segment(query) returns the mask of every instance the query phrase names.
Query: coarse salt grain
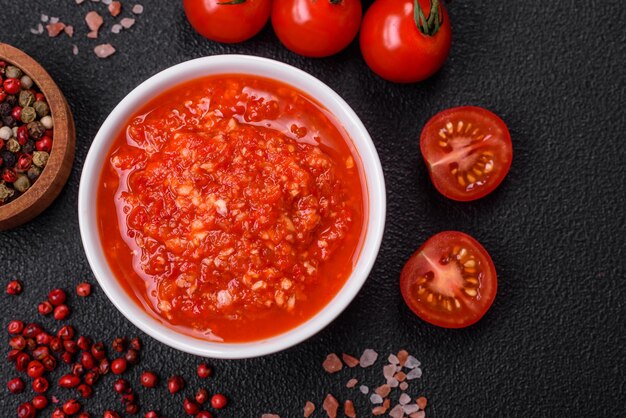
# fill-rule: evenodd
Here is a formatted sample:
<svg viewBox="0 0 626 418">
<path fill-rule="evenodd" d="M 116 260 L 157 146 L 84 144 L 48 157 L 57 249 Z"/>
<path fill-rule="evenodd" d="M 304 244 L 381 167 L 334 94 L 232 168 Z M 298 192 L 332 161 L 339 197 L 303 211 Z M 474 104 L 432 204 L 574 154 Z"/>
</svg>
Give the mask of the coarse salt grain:
<svg viewBox="0 0 626 418">
<path fill-rule="evenodd" d="M 41 22 L 44 22 L 45 23 L 49 21 L 49 16 L 44 14 L 42 14 L 40 18 Z"/>
<path fill-rule="evenodd" d="M 346 383 L 346 387 L 349 388 L 354 388 L 358 382 L 358 380 L 354 378 L 352 378 Z"/>
<path fill-rule="evenodd" d="M 381 404 L 383 403 L 383 399 L 379 394 L 375 393 L 370 396 L 370 402 L 373 404 Z"/>
<path fill-rule="evenodd" d="M 407 394 L 406 393 L 402 393 L 399 398 L 399 402 L 401 405 L 405 405 L 409 403 L 411 401 L 411 397 Z"/>
<path fill-rule="evenodd" d="M 391 390 L 391 387 L 388 385 L 384 384 L 375 389 L 376 394 L 377 394 L 383 398 L 386 398 L 389 394 Z"/>
<path fill-rule="evenodd" d="M 407 382 L 401 382 L 399 385 L 399 389 L 404 391 L 408 389 L 409 386 Z"/>
<path fill-rule="evenodd" d="M 393 378 L 392 378 L 387 381 L 387 383 L 388 385 L 393 388 L 398 387 L 399 383 L 397 379 Z"/>
<path fill-rule="evenodd" d="M 110 14 L 114 17 L 118 16 L 121 12 L 121 7 L 122 9 L 121 3 L 118 1 L 109 1 L 108 8 Z"/>
<path fill-rule="evenodd" d="M 56 37 L 64 30 L 65 26 L 63 23 L 57 22 L 58 23 L 53 23 L 46 25 L 46 29 L 48 33 L 49 37 Z"/>
<path fill-rule="evenodd" d="M 397 357 L 399 360 L 401 366 L 405 366 L 404 365 L 409 355 L 409 353 L 405 350 L 403 349 L 398 352 Z"/>
<path fill-rule="evenodd" d="M 64 29 L 65 34 L 69 37 L 73 37 L 74 31 L 74 30 L 73 26 L 69 25 L 66 25 Z"/>
<path fill-rule="evenodd" d="M 362 368 L 366 368 L 372 366 L 376 361 L 378 356 L 377 352 L 371 349 L 365 349 L 360 359 L 360 365 Z"/>
<path fill-rule="evenodd" d="M 53 23 L 57 23 L 61 20 L 57 17 L 50 17 L 49 22 L 50 23 L 55 24 Z"/>
<path fill-rule="evenodd" d="M 111 28 L 111 32 L 115 34 L 119 34 L 123 28 L 122 27 L 120 24 L 113 24 Z"/>
<path fill-rule="evenodd" d="M 404 372 L 400 371 L 394 375 L 394 379 L 395 378 L 400 382 L 402 382 L 406 380 L 406 374 Z"/>
<path fill-rule="evenodd" d="M 133 18 L 123 18 L 120 22 L 121 25 L 126 29 L 128 29 L 132 27 L 135 23 L 135 19 Z"/>
<path fill-rule="evenodd" d="M 397 405 L 389 412 L 389 416 L 390 416 L 393 418 L 403 418 L 404 414 L 404 411 L 402 405 Z"/>
<path fill-rule="evenodd" d="M 116 52 L 116 49 L 110 44 L 100 44 L 94 48 L 94 52 L 98 58 L 106 58 L 112 55 Z"/>
<path fill-rule="evenodd" d="M 140 4 L 135 4 L 132 9 L 132 13 L 137 14 L 142 14 L 144 10 L 144 7 Z"/>
<path fill-rule="evenodd" d="M 275 414 L 264 414 L 260 417 L 263 418 L 280 418 L 280 416 Z"/>
<path fill-rule="evenodd" d="M 109 5 L 114 1 L 110 0 L 101 0 L 102 3 L 106 5 Z"/>
<path fill-rule="evenodd" d="M 363 394 L 368 394 L 369 392 L 369 388 L 366 386 L 365 385 L 361 385 L 359 389 Z"/>
<path fill-rule="evenodd" d="M 339 405 L 339 404 L 336 398 L 330 394 L 327 394 L 326 398 L 324 400 L 323 404 L 323 408 L 326 412 L 329 418 L 336 418 Z"/>
<path fill-rule="evenodd" d="M 352 356 L 345 353 L 343 353 L 342 356 L 342 358 L 344 362 L 348 367 L 352 368 L 358 365 L 359 364 L 359 360 Z"/>
<path fill-rule="evenodd" d="M 396 372 L 398 367 L 392 364 L 390 364 L 383 367 L 383 374 L 386 380 L 388 380 L 392 378 Z"/>
<path fill-rule="evenodd" d="M 335 373 L 341 370 L 343 366 L 340 359 L 339 358 L 336 354 L 332 353 L 327 356 L 322 365 L 323 365 L 324 370 L 328 373 Z"/>
<path fill-rule="evenodd" d="M 420 361 L 418 361 L 415 357 L 411 356 L 408 356 L 404 364 L 404 367 L 409 369 L 413 369 L 421 365 Z"/>
<path fill-rule="evenodd" d="M 423 410 L 427 405 L 427 398 L 426 398 L 422 396 L 422 397 L 417 398 L 416 403 L 419 408 Z"/>
<path fill-rule="evenodd" d="M 313 414 L 315 410 L 315 406 L 311 401 L 307 401 L 304 407 L 304 418 L 308 418 L 309 417 Z"/>
<path fill-rule="evenodd" d="M 392 353 L 388 357 L 389 364 L 390 363 L 394 365 L 398 365 L 399 364 L 399 360 L 397 356 Z"/>
<path fill-rule="evenodd" d="M 73 55 L 78 55 L 79 51 L 78 47 L 76 46 L 78 45 L 72 45 L 72 51 Z"/>
<path fill-rule="evenodd" d="M 409 415 L 418 411 L 419 409 L 419 407 L 415 404 L 406 404 L 408 405 L 404 405 L 403 409 L 404 409 L 405 414 L 409 414 Z"/>
<path fill-rule="evenodd" d="M 356 418 L 356 413 L 353 402 L 350 400 L 346 400 L 344 403 L 344 415 L 350 418 Z"/>
<path fill-rule="evenodd" d="M 414 368 L 406 375 L 406 379 L 408 380 L 412 380 L 418 378 L 420 378 L 422 375 L 422 370 L 419 368 Z"/>
<path fill-rule="evenodd" d="M 75 3 L 79 5 L 83 3 L 85 0 L 75 0 Z"/>
</svg>

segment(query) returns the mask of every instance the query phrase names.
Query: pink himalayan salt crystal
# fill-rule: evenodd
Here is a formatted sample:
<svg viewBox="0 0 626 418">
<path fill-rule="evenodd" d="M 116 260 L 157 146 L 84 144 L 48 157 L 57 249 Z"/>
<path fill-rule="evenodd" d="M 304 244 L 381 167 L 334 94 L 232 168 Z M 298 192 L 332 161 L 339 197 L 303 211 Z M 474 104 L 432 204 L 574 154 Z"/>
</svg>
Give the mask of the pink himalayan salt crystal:
<svg viewBox="0 0 626 418">
<path fill-rule="evenodd" d="M 391 388 L 395 388 L 399 386 L 399 383 L 397 379 L 396 378 L 392 378 L 388 380 L 387 383 Z"/>
<path fill-rule="evenodd" d="M 375 389 L 376 394 L 380 395 L 382 398 L 386 398 L 389 394 L 391 390 L 391 388 L 389 385 L 385 384 L 382 385 Z"/>
<path fill-rule="evenodd" d="M 112 55 L 116 52 L 115 48 L 110 44 L 100 44 L 94 48 L 94 52 L 98 58 L 106 58 Z"/>
<path fill-rule="evenodd" d="M 382 406 L 378 406 L 374 408 L 373 407 L 372 413 L 373 415 L 377 415 L 376 416 L 385 414 L 389 408 L 390 404 L 390 400 L 386 398 Z"/>
<path fill-rule="evenodd" d="M 339 404 L 336 398 L 330 394 L 327 394 L 326 398 L 324 400 L 323 404 L 323 408 L 329 418 L 336 418 L 337 416 L 337 412 L 339 405 Z"/>
<path fill-rule="evenodd" d="M 96 34 L 104 22 L 103 18 L 102 17 L 98 12 L 94 11 L 91 11 L 87 13 L 85 17 L 85 21 L 88 27 L 92 32 L 96 32 Z"/>
<path fill-rule="evenodd" d="M 308 418 L 309 417 L 313 414 L 315 410 L 315 406 L 311 401 L 307 401 L 304 407 L 304 418 Z"/>
<path fill-rule="evenodd" d="M 409 403 L 411 401 L 411 397 L 407 394 L 406 393 L 402 393 L 399 398 L 399 402 L 401 405 L 405 405 Z"/>
<path fill-rule="evenodd" d="M 54 24 L 60 22 L 60 19 L 57 17 L 50 17 L 49 22 L 49 23 Z"/>
<path fill-rule="evenodd" d="M 74 30 L 73 26 L 69 25 L 67 26 L 65 26 L 64 30 L 65 34 L 69 37 L 73 37 L 74 31 Z"/>
<path fill-rule="evenodd" d="M 422 396 L 422 397 L 417 398 L 416 403 L 417 404 L 419 408 L 423 410 L 427 405 L 427 398 Z"/>
<path fill-rule="evenodd" d="M 335 373 L 341 370 L 343 366 L 340 359 L 339 358 L 336 354 L 332 353 L 327 356 L 322 365 L 323 365 L 324 370 L 328 373 Z"/>
<path fill-rule="evenodd" d="M 369 388 L 367 386 L 363 385 L 361 385 L 359 389 L 361 392 L 361 393 L 365 394 L 369 393 Z"/>
<path fill-rule="evenodd" d="M 382 404 L 383 402 L 383 398 L 379 395 L 376 393 L 375 393 L 370 396 L 370 402 L 373 404 Z"/>
<path fill-rule="evenodd" d="M 132 27 L 135 23 L 135 19 L 133 18 L 123 18 L 120 22 L 123 28 L 128 29 Z"/>
<path fill-rule="evenodd" d="M 389 363 L 395 365 L 399 365 L 399 360 L 397 356 L 393 354 L 390 354 L 388 357 L 388 359 Z"/>
<path fill-rule="evenodd" d="M 79 51 L 78 46 L 76 45 L 72 45 L 72 51 L 73 55 L 78 55 Z"/>
<path fill-rule="evenodd" d="M 378 355 L 379 354 L 375 351 L 370 349 L 365 349 L 360 359 L 360 365 L 362 368 L 366 368 L 371 366 L 376 362 Z"/>
<path fill-rule="evenodd" d="M 389 412 L 389 416 L 390 416 L 393 418 L 403 418 L 404 416 L 404 411 L 402 405 L 397 405 Z"/>
<path fill-rule="evenodd" d="M 397 371 L 398 367 L 392 364 L 390 364 L 383 367 L 383 374 L 386 380 L 388 380 L 392 378 Z"/>
<path fill-rule="evenodd" d="M 122 30 L 123 29 L 121 25 L 119 24 L 113 24 L 111 28 L 111 32 L 115 34 L 119 34 Z"/>
<path fill-rule="evenodd" d="M 59 35 L 64 29 L 65 28 L 65 24 L 61 22 L 56 22 L 58 23 L 53 23 L 46 25 L 46 29 L 48 33 L 49 37 L 55 37 Z"/>
<path fill-rule="evenodd" d="M 79 5 L 83 3 L 85 0 L 75 0 L 75 3 Z"/>
<path fill-rule="evenodd" d="M 120 2 L 118 1 L 112 1 L 108 6 L 108 10 L 110 14 L 114 17 L 118 16 L 121 12 L 122 6 Z"/>
<path fill-rule="evenodd" d="M 144 9 L 143 5 L 139 4 L 135 4 L 132 9 L 132 13 L 133 13 L 138 15 L 143 13 Z"/>
<path fill-rule="evenodd" d="M 344 403 L 344 415 L 350 418 L 356 418 L 356 413 L 353 402 L 350 400 L 346 400 Z"/>
<path fill-rule="evenodd" d="M 408 380 L 412 380 L 418 378 L 420 378 L 422 375 L 422 370 L 419 368 L 414 368 L 416 369 L 412 369 L 406 376 L 407 381 Z"/>
<path fill-rule="evenodd" d="M 409 355 L 409 353 L 405 350 L 400 350 L 397 355 L 397 357 L 399 360 L 401 366 L 405 366 L 404 365 Z"/>
<path fill-rule="evenodd" d="M 407 390 L 409 386 L 407 382 L 401 382 L 399 385 L 399 389 L 403 391 Z"/>
<path fill-rule="evenodd" d="M 342 356 L 342 358 L 344 362 L 348 367 L 352 368 L 358 365 L 359 365 L 359 360 L 352 356 L 345 353 L 343 353 Z"/>
<path fill-rule="evenodd" d="M 280 416 L 275 414 L 263 414 L 261 418 L 280 418 Z"/>
<path fill-rule="evenodd" d="M 424 411 L 419 411 L 419 412 L 411 414 L 410 417 L 411 418 L 425 418 L 426 416 Z"/>
<path fill-rule="evenodd" d="M 358 382 L 358 380 L 354 378 L 352 378 L 346 383 L 346 387 L 349 388 L 354 388 Z"/>
<path fill-rule="evenodd" d="M 402 382 L 406 380 L 407 376 L 404 372 L 400 371 L 401 372 L 396 373 L 393 377 L 400 382 Z"/>
<path fill-rule="evenodd" d="M 419 409 L 419 407 L 415 404 L 409 404 L 403 406 L 404 412 L 409 415 L 414 413 L 418 411 Z"/>
<path fill-rule="evenodd" d="M 408 356 L 404 364 L 404 367 L 409 369 L 413 369 L 421 365 L 421 363 L 416 358 L 412 356 Z"/>
</svg>

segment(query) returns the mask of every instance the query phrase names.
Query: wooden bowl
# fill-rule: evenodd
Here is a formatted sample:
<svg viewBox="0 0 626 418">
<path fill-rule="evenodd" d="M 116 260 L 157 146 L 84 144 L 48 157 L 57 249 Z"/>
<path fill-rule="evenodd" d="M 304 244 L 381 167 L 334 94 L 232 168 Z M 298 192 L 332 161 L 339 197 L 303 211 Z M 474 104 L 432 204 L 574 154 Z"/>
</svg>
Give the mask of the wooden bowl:
<svg viewBox="0 0 626 418">
<path fill-rule="evenodd" d="M 46 209 L 59 194 L 68 179 L 74 159 L 75 145 L 75 130 L 74 121 L 68 104 L 61 91 L 44 68 L 29 56 L 20 50 L 9 45 L 0 43 L 0 59 L 18 67 L 31 78 L 45 96 L 51 111 L 54 126 L 53 143 L 48 162 L 40 176 L 27 191 L 13 201 L 0 207 L 0 231 L 16 227 L 32 219 Z"/>
</svg>

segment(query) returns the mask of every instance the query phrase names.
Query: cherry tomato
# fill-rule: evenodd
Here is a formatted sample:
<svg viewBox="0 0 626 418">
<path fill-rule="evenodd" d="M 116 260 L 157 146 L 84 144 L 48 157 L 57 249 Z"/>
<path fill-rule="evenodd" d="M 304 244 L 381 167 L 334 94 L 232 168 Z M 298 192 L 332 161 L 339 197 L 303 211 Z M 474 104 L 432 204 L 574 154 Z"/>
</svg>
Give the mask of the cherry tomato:
<svg viewBox="0 0 626 418">
<path fill-rule="evenodd" d="M 369 67 L 382 78 L 399 83 L 407 83 L 421 81 L 431 76 L 443 66 L 450 50 L 452 35 L 449 17 L 445 8 L 438 0 L 419 0 L 420 7 L 415 14 L 414 0 L 376 0 L 366 13 L 361 28 L 360 43 L 362 54 Z"/>
<path fill-rule="evenodd" d="M 433 184 L 446 197 L 459 201 L 468 201 L 478 199 L 492 192 L 506 177 L 512 162 L 512 144 L 507 126 L 498 116 L 483 108 L 468 106 L 448 109 L 439 113 L 429 120 L 422 131 L 420 142 L 422 155 L 428 167 Z"/>
<path fill-rule="evenodd" d="M 361 0 L 274 0 L 272 11 L 272 23 L 275 33 L 283 44 L 292 51 L 298 54 L 310 57 L 324 57 L 336 54 L 349 45 L 358 33 L 362 15 Z"/>
<path fill-rule="evenodd" d="M 497 280 L 496 271 L 490 256 L 480 243 L 468 235 L 461 232 L 447 231 L 431 237 L 409 259 L 402 271 L 400 284 L 403 297 L 409 308 L 422 319 L 432 324 L 447 328 L 460 328 L 469 326 L 481 319 L 493 303 L 497 290 Z"/>
<path fill-rule="evenodd" d="M 183 0 L 183 5 L 187 18 L 196 31 L 208 39 L 225 43 L 235 43 L 245 41 L 258 33 L 268 21 L 271 10 L 271 0 Z"/>
</svg>

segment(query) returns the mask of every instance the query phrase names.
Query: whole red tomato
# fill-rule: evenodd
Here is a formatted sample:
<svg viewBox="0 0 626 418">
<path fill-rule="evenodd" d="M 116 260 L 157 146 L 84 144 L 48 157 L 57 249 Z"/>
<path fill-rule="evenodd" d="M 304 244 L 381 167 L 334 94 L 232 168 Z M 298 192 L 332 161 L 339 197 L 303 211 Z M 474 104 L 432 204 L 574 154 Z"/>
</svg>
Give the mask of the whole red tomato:
<svg viewBox="0 0 626 418">
<path fill-rule="evenodd" d="M 271 0 L 183 0 L 183 5 L 187 18 L 196 31 L 206 38 L 223 43 L 235 43 L 245 41 L 258 33 L 268 21 L 271 10 Z"/>
<path fill-rule="evenodd" d="M 438 0 L 377 0 L 366 12 L 361 28 L 360 43 L 363 56 L 369 67 L 376 73 L 387 80 L 400 83 L 407 83 L 421 81 L 431 76 L 444 65 L 450 49 L 452 36 L 450 22 L 446 9 Z"/>
<path fill-rule="evenodd" d="M 289 49 L 298 54 L 311 57 L 324 57 L 336 54 L 349 45 L 358 33 L 362 15 L 362 9 L 360 0 L 274 0 L 272 11 L 272 24 L 276 34 L 282 43 Z"/>
</svg>

